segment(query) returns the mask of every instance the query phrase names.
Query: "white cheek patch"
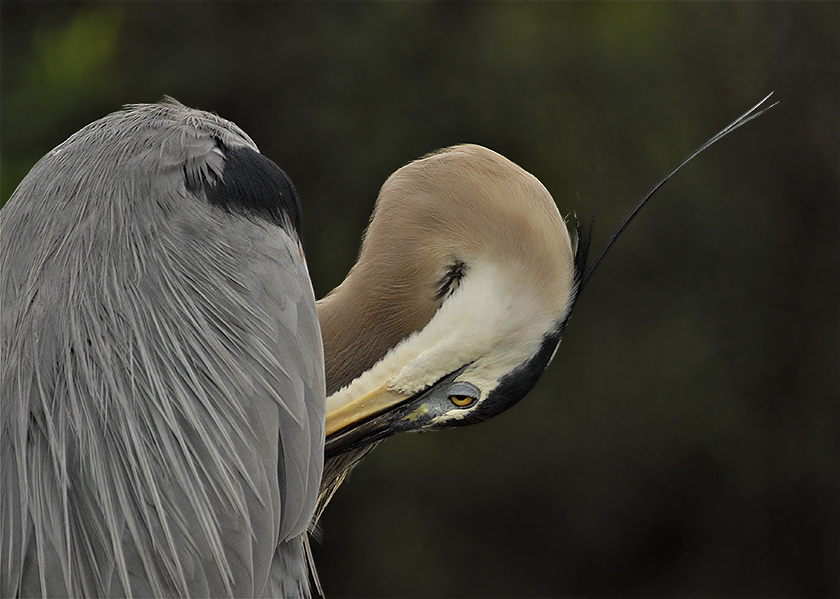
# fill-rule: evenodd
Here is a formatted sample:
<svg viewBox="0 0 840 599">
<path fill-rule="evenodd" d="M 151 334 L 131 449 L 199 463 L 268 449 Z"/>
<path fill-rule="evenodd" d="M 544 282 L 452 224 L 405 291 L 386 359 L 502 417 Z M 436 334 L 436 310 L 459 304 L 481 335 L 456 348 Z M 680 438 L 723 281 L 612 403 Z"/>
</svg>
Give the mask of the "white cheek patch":
<svg viewBox="0 0 840 599">
<path fill-rule="evenodd" d="M 355 398 L 362 396 L 386 385 L 390 390 L 410 395 L 419 392 L 465 364 L 472 364 L 457 380 L 467 380 L 478 387 L 484 397 L 496 385 L 499 379 L 535 354 L 539 349 L 543 337 L 555 324 L 561 315 L 550 309 L 550 303 L 543 303 L 516 285 L 517 277 L 504 272 L 495 264 L 479 261 L 472 264 L 459 286 L 444 303 L 426 327 L 403 340 L 368 371 L 326 400 L 328 412 L 338 408 Z"/>
</svg>

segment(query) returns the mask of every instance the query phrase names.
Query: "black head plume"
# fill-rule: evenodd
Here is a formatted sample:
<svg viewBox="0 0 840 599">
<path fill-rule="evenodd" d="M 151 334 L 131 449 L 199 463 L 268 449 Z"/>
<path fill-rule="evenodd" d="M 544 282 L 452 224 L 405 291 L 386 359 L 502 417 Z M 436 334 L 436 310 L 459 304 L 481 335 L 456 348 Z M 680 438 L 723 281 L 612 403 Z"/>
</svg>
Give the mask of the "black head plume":
<svg viewBox="0 0 840 599">
<path fill-rule="evenodd" d="M 702 145 L 685 159 L 654 186 L 630 212 L 611 236 L 597 255 L 587 267 L 587 261 L 592 238 L 597 208 L 598 184 L 596 180 L 596 190 L 591 219 L 588 229 L 584 231 L 580 221 L 576 219 L 576 230 L 577 244 L 575 250 L 575 274 L 577 285 L 573 302 L 577 300 L 581 291 L 588 281 L 603 258 L 619 237 L 649 200 L 670 178 L 695 157 L 710 146 L 749 121 L 759 116 L 779 102 L 758 110 L 772 95 L 772 91 L 762 100 Z"/>
</svg>

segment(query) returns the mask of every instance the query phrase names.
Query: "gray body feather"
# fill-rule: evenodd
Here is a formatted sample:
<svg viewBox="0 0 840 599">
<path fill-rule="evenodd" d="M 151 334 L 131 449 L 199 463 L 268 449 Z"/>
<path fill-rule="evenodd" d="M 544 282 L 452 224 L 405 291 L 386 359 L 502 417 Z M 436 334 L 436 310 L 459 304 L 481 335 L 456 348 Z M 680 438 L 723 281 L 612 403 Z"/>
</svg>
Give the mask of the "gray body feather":
<svg viewBox="0 0 840 599">
<path fill-rule="evenodd" d="M 233 123 L 173 103 L 133 107 L 93 123 L 60 145 L 34 167 L 0 215 L 2 346 L 0 369 L 0 595 L 218 596 L 303 595 L 308 593 L 304 547 L 321 480 L 324 436 L 324 389 L 323 352 L 313 294 L 294 229 L 210 204 L 192 180 L 213 186 L 225 178 L 225 148 L 257 148 Z"/>
</svg>

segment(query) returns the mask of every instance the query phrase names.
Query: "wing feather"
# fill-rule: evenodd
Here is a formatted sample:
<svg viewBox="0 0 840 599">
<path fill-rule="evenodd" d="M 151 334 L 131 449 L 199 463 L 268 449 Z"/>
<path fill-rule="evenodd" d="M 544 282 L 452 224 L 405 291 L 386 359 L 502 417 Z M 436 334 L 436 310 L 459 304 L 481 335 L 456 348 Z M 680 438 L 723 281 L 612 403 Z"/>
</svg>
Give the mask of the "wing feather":
<svg viewBox="0 0 840 599">
<path fill-rule="evenodd" d="M 287 587 L 308 591 L 305 567 L 281 572 L 289 548 L 301 548 L 315 504 L 321 474 L 324 427 L 323 356 L 313 294 L 295 231 L 266 219 L 228 211 L 208 202 L 195 178 L 219 184 L 225 180 L 225 147 L 257 152 L 253 142 L 235 126 L 215 116 L 171 104 L 132 107 L 86 127 L 39 162 L 0 214 L 2 332 L 0 434 L 0 579 L 1 595 L 258 595 L 272 592 L 279 571 Z"/>
</svg>

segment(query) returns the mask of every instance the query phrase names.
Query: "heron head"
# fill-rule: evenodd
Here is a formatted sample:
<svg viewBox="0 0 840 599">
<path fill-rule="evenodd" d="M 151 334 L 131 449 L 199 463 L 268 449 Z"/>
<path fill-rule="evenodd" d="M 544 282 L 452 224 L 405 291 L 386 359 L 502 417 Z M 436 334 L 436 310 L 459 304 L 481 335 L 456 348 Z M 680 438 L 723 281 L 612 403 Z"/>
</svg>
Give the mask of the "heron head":
<svg viewBox="0 0 840 599">
<path fill-rule="evenodd" d="M 483 421 L 514 405 L 532 389 L 555 353 L 576 292 L 575 260 L 567 228 L 546 188 L 532 175 L 492 150 L 473 145 L 460 145 L 429 155 L 396 171 L 383 186 L 357 262 L 344 282 L 319 303 L 327 369 L 327 456 L 363 446 L 398 432 L 440 429 Z"/>
</svg>

